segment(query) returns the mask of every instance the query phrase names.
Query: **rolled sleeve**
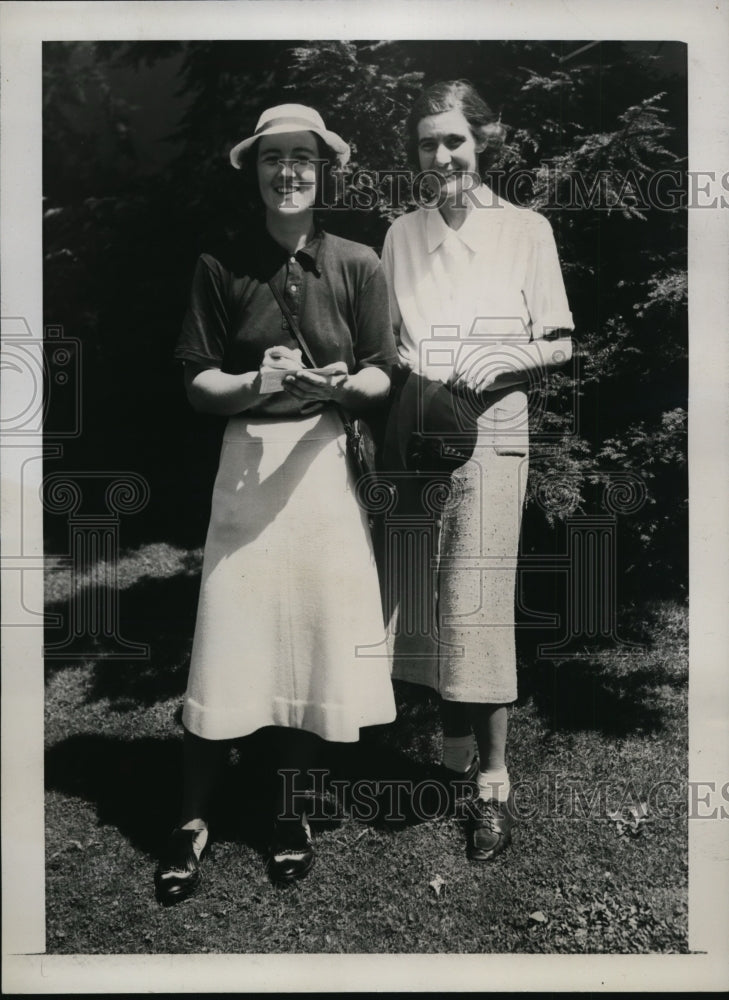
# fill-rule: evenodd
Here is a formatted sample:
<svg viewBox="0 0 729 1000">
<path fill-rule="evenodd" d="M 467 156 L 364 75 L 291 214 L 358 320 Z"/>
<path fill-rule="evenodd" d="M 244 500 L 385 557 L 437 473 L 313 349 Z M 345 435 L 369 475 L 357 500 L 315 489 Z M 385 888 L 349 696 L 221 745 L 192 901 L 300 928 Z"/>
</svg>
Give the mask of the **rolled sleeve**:
<svg viewBox="0 0 729 1000">
<path fill-rule="evenodd" d="M 394 256 L 392 230 L 389 230 L 385 237 L 382 252 L 381 262 L 387 285 L 391 326 L 396 345 L 402 324 L 402 318 L 394 288 Z"/>
<path fill-rule="evenodd" d="M 532 340 L 541 339 L 551 331 L 559 329 L 574 330 L 574 324 L 567 298 L 557 249 L 551 225 L 544 216 L 535 215 L 536 223 L 535 232 L 527 265 L 523 292 L 531 321 Z"/>
</svg>

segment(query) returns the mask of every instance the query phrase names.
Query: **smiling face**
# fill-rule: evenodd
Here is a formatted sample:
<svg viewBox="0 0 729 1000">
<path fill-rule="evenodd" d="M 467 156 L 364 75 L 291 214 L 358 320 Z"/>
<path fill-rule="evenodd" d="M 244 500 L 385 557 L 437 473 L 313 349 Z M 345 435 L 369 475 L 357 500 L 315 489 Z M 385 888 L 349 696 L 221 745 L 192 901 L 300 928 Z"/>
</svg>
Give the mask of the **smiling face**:
<svg viewBox="0 0 729 1000">
<path fill-rule="evenodd" d="M 316 198 L 317 162 L 319 158 L 319 151 L 315 135 L 311 132 L 301 131 L 261 137 L 257 144 L 257 173 L 260 194 L 267 211 L 280 215 L 294 215 L 312 210 Z"/>
<path fill-rule="evenodd" d="M 467 120 L 461 111 L 454 108 L 441 113 L 424 117 L 417 124 L 417 146 L 420 170 L 437 174 L 430 186 L 439 190 L 434 192 L 449 200 L 457 196 L 465 177 L 470 177 L 469 187 L 474 187 L 473 181 L 478 177 L 478 155 L 485 147 L 485 141 L 476 139 Z"/>
</svg>

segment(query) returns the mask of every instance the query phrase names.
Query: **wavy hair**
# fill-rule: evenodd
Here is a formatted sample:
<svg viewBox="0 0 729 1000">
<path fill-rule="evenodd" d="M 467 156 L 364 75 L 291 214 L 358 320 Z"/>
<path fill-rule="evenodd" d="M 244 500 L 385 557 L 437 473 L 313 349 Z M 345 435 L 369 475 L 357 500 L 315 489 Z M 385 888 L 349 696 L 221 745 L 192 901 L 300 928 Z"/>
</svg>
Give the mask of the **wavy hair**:
<svg viewBox="0 0 729 1000">
<path fill-rule="evenodd" d="M 488 105 L 481 97 L 469 81 L 459 79 L 435 83 L 422 92 L 416 100 L 407 118 L 407 143 L 408 155 L 415 166 L 419 166 L 418 149 L 418 124 L 423 118 L 456 109 L 461 112 L 468 123 L 475 139 L 486 143 L 482 154 L 489 153 L 493 157 L 503 145 L 507 131 Z"/>
</svg>

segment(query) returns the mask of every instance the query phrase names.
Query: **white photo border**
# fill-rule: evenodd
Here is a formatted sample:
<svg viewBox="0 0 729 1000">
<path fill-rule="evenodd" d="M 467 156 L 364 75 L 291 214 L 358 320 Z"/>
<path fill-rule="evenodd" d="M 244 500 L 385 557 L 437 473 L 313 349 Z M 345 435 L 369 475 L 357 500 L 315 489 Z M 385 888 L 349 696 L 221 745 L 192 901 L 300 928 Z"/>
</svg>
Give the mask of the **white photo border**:
<svg viewBox="0 0 729 1000">
<path fill-rule="evenodd" d="M 416 38 L 672 40 L 688 43 L 689 170 L 725 173 L 729 164 L 729 65 L 725 52 L 729 7 L 725 0 L 615 0 L 609 5 L 592 0 L 374 0 L 201 0 L 197 2 L 45 2 L 0 4 L 2 135 L 2 310 L 4 334 L 15 331 L 8 320 L 24 318 L 38 352 L 42 336 L 41 133 L 41 44 L 48 40 L 148 40 L 171 39 Z M 167 992 L 310 991 L 386 991 L 567 990 L 715 989 L 729 986 L 729 859 L 727 822 L 694 820 L 690 823 L 689 946 L 693 954 L 682 956 L 441 955 L 391 956 L 332 955 L 118 956 L 45 955 L 44 901 L 42 628 L 32 624 L 3 631 L 2 744 L 3 991 L 24 993 Z M 726 783 L 729 752 L 727 650 L 729 646 L 729 338 L 725 335 L 729 308 L 729 206 L 689 211 L 690 431 L 690 780 Z M 42 441 L 39 437 L 2 442 L 3 607 L 28 613 L 43 607 L 42 514 L 39 498 Z M 14 557 L 36 559 L 38 572 L 12 572 Z M 6 383 L 5 412 L 16 412 L 15 383 Z"/>
</svg>

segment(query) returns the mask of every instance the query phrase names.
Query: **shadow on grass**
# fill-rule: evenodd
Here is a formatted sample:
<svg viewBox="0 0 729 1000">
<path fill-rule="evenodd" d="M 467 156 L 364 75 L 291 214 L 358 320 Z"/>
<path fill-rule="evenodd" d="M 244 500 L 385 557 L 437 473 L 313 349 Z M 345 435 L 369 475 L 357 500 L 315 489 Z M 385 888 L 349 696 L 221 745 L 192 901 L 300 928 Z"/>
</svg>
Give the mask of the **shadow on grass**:
<svg viewBox="0 0 729 1000">
<path fill-rule="evenodd" d="M 557 663 L 549 661 L 533 661 L 519 670 L 519 701 L 524 702 L 531 699 L 536 709 L 553 731 L 595 730 L 610 736 L 624 736 L 637 731 L 648 732 L 663 729 L 667 722 L 664 710 L 655 705 L 654 686 L 666 682 L 667 678 L 659 668 L 641 664 L 620 675 L 609 672 L 604 664 L 588 659 L 574 659 Z"/>
<path fill-rule="evenodd" d="M 350 784 L 344 801 L 354 817 L 379 829 L 392 831 L 441 818 L 452 813 L 454 806 L 454 789 L 450 782 L 451 775 L 437 763 L 440 757 L 438 734 L 440 729 L 439 697 L 426 686 L 394 681 L 398 717 L 392 724 L 362 729 L 359 744 L 339 744 L 332 758 L 337 762 L 332 769 L 332 777 L 336 779 L 342 772 Z"/>
<path fill-rule="evenodd" d="M 104 637 L 91 641 L 81 637 L 69 645 L 58 658 L 46 658 L 46 672 L 47 678 L 71 663 L 84 659 L 95 661 L 91 686 L 87 695 L 87 701 L 109 699 L 114 709 L 121 711 L 166 700 L 184 693 L 199 591 L 199 574 L 177 574 L 167 579 L 144 578 L 119 594 L 121 617 L 120 633 L 125 641 L 148 645 L 150 654 L 145 658 L 125 659 L 118 638 Z M 77 620 L 83 609 L 76 607 L 86 599 L 84 590 L 80 590 L 63 606 L 62 614 L 66 620 Z M 53 631 L 47 630 L 46 643 L 58 641 Z"/>
<path fill-rule="evenodd" d="M 76 734 L 56 744 L 46 752 L 45 771 L 47 789 L 67 796 L 80 798 L 94 806 L 99 823 L 115 826 L 135 847 L 155 857 L 178 818 L 182 789 L 182 739 L 143 738 L 131 741 L 102 735 Z M 357 782 L 367 781 L 375 790 L 370 800 L 377 804 L 373 815 L 356 817 L 385 829 L 421 822 L 423 818 L 412 810 L 408 791 L 433 775 L 426 763 L 415 762 L 383 741 L 382 727 L 371 727 L 358 744 L 326 744 L 319 766 L 328 772 L 323 789 L 328 802 L 311 825 L 316 831 L 339 825 L 344 811 L 353 808 L 351 790 Z M 210 821 L 215 841 L 242 842 L 263 855 L 267 849 L 273 816 L 275 781 L 275 730 L 267 728 L 232 742 L 213 797 Z M 342 784 L 332 787 L 333 779 Z"/>
<path fill-rule="evenodd" d="M 116 738 L 79 733 L 62 741 L 46 751 L 46 788 L 71 797 L 78 797 L 93 805 L 100 823 L 114 826 L 136 847 L 155 857 L 178 819 L 182 789 L 182 739 L 149 738 L 127 741 Z M 236 742 L 236 752 L 221 769 L 211 812 L 211 827 L 217 841 L 242 841 L 258 851 L 264 851 L 270 830 L 272 802 L 273 772 L 260 763 L 266 759 L 267 734 L 263 731 Z"/>
</svg>

